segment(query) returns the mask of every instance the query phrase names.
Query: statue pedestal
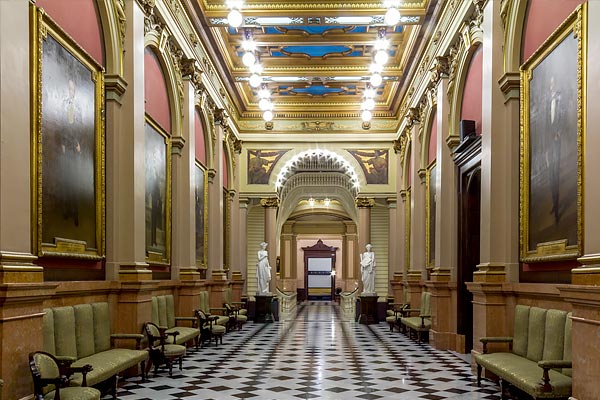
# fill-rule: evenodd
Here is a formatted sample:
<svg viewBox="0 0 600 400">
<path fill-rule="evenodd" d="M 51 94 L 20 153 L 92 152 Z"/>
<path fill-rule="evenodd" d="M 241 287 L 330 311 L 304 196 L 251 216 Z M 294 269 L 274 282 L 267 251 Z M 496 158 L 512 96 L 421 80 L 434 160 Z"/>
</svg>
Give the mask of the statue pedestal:
<svg viewBox="0 0 600 400">
<path fill-rule="evenodd" d="M 272 313 L 273 294 L 256 294 L 255 297 L 256 300 L 254 322 L 257 323 L 270 323 L 274 321 L 273 312 Z"/>
<path fill-rule="evenodd" d="M 359 296 L 359 307 L 358 318 L 357 322 L 364 324 L 378 323 L 377 305 L 378 295 L 375 293 L 364 293 Z"/>
</svg>

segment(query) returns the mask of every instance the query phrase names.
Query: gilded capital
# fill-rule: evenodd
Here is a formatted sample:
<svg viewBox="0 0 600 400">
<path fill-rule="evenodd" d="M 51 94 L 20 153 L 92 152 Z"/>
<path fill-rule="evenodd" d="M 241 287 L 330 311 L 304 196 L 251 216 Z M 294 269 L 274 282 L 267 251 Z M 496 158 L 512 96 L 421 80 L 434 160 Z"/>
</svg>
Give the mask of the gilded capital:
<svg viewBox="0 0 600 400">
<path fill-rule="evenodd" d="M 236 154 L 241 154 L 242 148 L 242 141 L 239 139 L 235 137 L 232 137 L 232 146 Z"/>
<path fill-rule="evenodd" d="M 221 108 L 216 108 L 213 113 L 214 119 L 215 124 L 218 124 L 225 128 L 227 127 L 227 115 L 225 109 Z"/>
<path fill-rule="evenodd" d="M 355 202 L 357 207 L 360 208 L 370 208 L 374 206 L 375 204 L 375 200 L 372 198 L 361 197 L 357 198 Z"/>
<path fill-rule="evenodd" d="M 183 78 L 189 78 L 193 85 L 197 88 L 201 81 L 202 75 L 202 71 L 199 64 L 196 60 L 192 58 L 183 57 L 181 60 L 181 72 Z"/>
<path fill-rule="evenodd" d="M 276 208 L 279 206 L 279 202 L 278 198 L 274 197 L 269 197 L 271 198 L 264 198 L 260 199 L 260 205 L 266 208 Z"/>
<path fill-rule="evenodd" d="M 441 78 L 449 76 L 449 62 L 448 57 L 442 56 L 436 56 L 434 60 L 433 64 L 430 70 L 431 74 L 431 81 L 433 84 L 437 84 Z"/>
<path fill-rule="evenodd" d="M 405 118 L 407 122 L 407 127 L 411 128 L 413 125 L 420 122 L 420 116 L 419 107 L 410 107 L 407 112 L 405 116 Z"/>
<path fill-rule="evenodd" d="M 146 15 L 148 15 L 152 14 L 155 6 L 155 0 L 137 0 L 138 5 L 139 5 Z"/>
</svg>

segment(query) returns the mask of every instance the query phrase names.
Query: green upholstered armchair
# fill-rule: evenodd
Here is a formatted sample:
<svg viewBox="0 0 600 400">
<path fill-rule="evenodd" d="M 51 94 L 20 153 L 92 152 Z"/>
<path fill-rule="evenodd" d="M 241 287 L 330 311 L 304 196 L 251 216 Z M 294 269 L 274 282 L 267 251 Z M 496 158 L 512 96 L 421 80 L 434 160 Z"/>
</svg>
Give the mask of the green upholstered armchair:
<svg viewBox="0 0 600 400">
<path fill-rule="evenodd" d="M 33 352 L 29 354 L 29 364 L 34 384 L 34 396 L 35 400 L 99 400 L 101 395 L 100 391 L 91 387 L 86 387 L 86 379 L 87 375 L 93 368 L 89 364 L 79 367 L 71 367 L 71 361 L 61 361 L 51 354 L 43 351 Z M 83 376 L 83 386 L 70 386 L 70 378 L 75 373 L 81 373 Z"/>
<path fill-rule="evenodd" d="M 162 296 L 156 296 L 152 297 L 152 317 L 151 322 L 157 326 L 165 329 L 166 334 L 177 330 L 178 334 L 175 340 L 172 336 L 167 337 L 167 342 L 184 345 L 188 342 L 193 340 L 197 351 L 199 348 L 199 339 L 200 331 L 197 326 L 197 320 L 196 316 L 184 317 L 175 317 L 174 299 L 172 295 L 164 295 Z M 179 325 L 179 322 L 188 321 L 192 327 Z"/>
<path fill-rule="evenodd" d="M 400 331 L 400 321 L 402 317 L 408 316 L 407 310 L 411 308 L 408 299 L 408 291 L 403 287 L 402 296 L 402 303 L 389 303 L 386 312 L 386 322 L 389 324 L 390 330 L 392 333 L 395 326 Z"/>
<path fill-rule="evenodd" d="M 247 315 L 241 313 L 242 310 L 236 307 L 229 304 L 230 303 L 225 303 L 224 305 L 226 309 L 228 315 L 231 321 L 233 322 L 234 326 L 237 326 L 238 330 L 241 330 L 243 325 L 246 323 L 248 318 Z"/>
<path fill-rule="evenodd" d="M 229 304 L 232 308 L 237 309 L 237 314 L 246 316 L 247 314 L 247 310 L 248 309 L 244 308 L 246 304 L 247 303 L 243 302 L 232 301 L 232 291 L 231 287 L 227 287 L 223 293 L 223 303 L 225 304 Z"/>
<path fill-rule="evenodd" d="M 206 342 L 210 343 L 214 337 L 216 347 L 218 346 L 219 340 L 222 345 L 223 341 L 223 336 L 226 332 L 226 326 L 218 325 L 217 323 L 219 316 L 214 316 L 208 315 L 201 310 L 196 310 L 196 314 L 198 318 L 198 323 L 200 327 L 201 331 L 200 339 L 203 345 Z"/>
<path fill-rule="evenodd" d="M 116 398 L 116 391 L 119 374 L 123 371 L 141 364 L 142 381 L 145 361 L 148 357 L 148 352 L 139 348 L 143 335 L 137 334 L 111 334 L 110 321 L 110 315 L 108 303 L 92 303 L 45 309 L 43 321 L 44 351 L 53 355 L 58 359 L 64 362 L 72 362 L 71 367 L 82 367 L 88 364 L 94 368 L 87 373 L 85 383 L 83 373 L 75 373 L 70 380 L 70 386 L 82 386 L 86 383 L 91 386 L 111 380 L 113 398 Z M 135 349 L 129 348 L 118 348 L 114 346 L 115 339 L 121 339 L 135 341 Z"/>
<path fill-rule="evenodd" d="M 413 316 L 401 317 L 400 324 L 409 330 L 409 335 L 410 337 L 412 332 L 416 332 L 419 344 L 421 341 L 423 333 L 428 333 L 431 326 L 430 303 L 431 294 L 428 292 L 422 292 L 421 297 L 420 309 L 412 309 L 408 308 L 404 310 L 408 315 L 418 312 L 419 316 Z"/>
<path fill-rule="evenodd" d="M 199 295 L 200 297 L 200 303 L 199 310 L 203 312 L 208 316 L 217 316 L 216 323 L 217 325 L 224 326 L 227 330 L 230 326 L 230 318 L 226 315 L 226 310 L 224 307 L 216 308 L 211 308 L 210 305 L 209 291 L 201 291 Z"/>
<path fill-rule="evenodd" d="M 168 368 L 170 377 L 172 374 L 172 365 L 175 360 L 178 360 L 180 371 L 182 368 L 182 361 L 186 351 L 185 345 L 172 344 L 177 341 L 178 332 L 172 330 L 168 332 L 164 329 L 151 322 L 146 322 L 143 327 L 143 330 L 147 339 L 151 362 L 155 368 L 155 374 L 157 374 L 159 366 L 164 363 Z M 172 338 L 171 343 L 167 343 L 167 338 Z M 147 370 L 147 373 L 152 365 L 148 363 Z"/>
</svg>

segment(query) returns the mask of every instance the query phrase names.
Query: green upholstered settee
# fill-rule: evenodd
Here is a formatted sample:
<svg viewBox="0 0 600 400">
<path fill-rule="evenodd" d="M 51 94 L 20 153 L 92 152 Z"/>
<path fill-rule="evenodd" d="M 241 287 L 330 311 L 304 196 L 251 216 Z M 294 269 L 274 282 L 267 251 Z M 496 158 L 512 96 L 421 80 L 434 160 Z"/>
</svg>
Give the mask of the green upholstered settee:
<svg viewBox="0 0 600 400">
<path fill-rule="evenodd" d="M 143 379 L 144 364 L 148 357 L 148 352 L 144 350 L 139 350 L 142 334 L 111 334 L 109 308 L 108 303 L 93 303 L 45 309 L 43 321 L 44 351 L 54 355 L 60 360 L 74 367 L 81 367 L 87 364 L 91 365 L 93 369 L 87 375 L 87 385 L 92 386 L 113 378 L 113 396 L 116 397 L 116 388 L 118 374 L 127 369 L 141 364 L 142 377 Z M 120 348 L 114 348 L 115 339 L 130 339 L 136 341 L 136 349 Z M 71 386 L 81 386 L 84 380 L 81 372 L 73 375 L 70 382 Z"/>
<path fill-rule="evenodd" d="M 571 330 L 572 322 L 570 316 L 566 311 L 517 305 L 515 310 L 514 337 L 485 337 L 480 339 L 483 344 L 483 354 L 476 354 L 474 358 L 477 364 L 478 384 L 481 379 L 482 368 L 498 376 L 500 380 L 503 399 L 508 388 L 504 385 L 507 383 L 527 393 L 535 399 L 567 399 L 571 394 L 572 387 L 571 370 Z M 487 343 L 509 343 L 509 352 L 488 353 Z"/>
<path fill-rule="evenodd" d="M 423 332 L 424 333 L 428 333 L 431 326 L 430 305 L 431 293 L 427 292 L 422 292 L 421 297 L 420 309 L 405 309 L 404 311 L 407 315 L 418 312 L 419 316 L 413 316 L 401 317 L 400 324 L 409 330 L 409 337 L 412 332 L 417 332 L 418 342 L 421 342 Z"/>
<path fill-rule="evenodd" d="M 172 332 L 178 332 L 175 340 L 175 344 L 184 345 L 188 342 L 193 340 L 196 348 L 199 349 L 199 339 L 200 331 L 197 327 L 197 319 L 195 316 L 183 317 L 175 317 L 174 300 L 173 295 L 152 296 L 152 322 L 161 328 L 164 328 L 167 335 Z M 190 321 L 191 327 L 176 325 L 182 321 Z M 173 337 L 169 335 L 169 340 L 172 342 Z"/>
<path fill-rule="evenodd" d="M 199 295 L 200 297 L 200 303 L 199 310 L 203 312 L 208 317 L 213 316 L 217 317 L 216 321 L 216 325 L 223 326 L 227 328 L 229 324 L 230 318 L 225 315 L 226 311 L 225 307 L 215 308 L 211 308 L 210 305 L 209 291 L 201 291 Z"/>
</svg>

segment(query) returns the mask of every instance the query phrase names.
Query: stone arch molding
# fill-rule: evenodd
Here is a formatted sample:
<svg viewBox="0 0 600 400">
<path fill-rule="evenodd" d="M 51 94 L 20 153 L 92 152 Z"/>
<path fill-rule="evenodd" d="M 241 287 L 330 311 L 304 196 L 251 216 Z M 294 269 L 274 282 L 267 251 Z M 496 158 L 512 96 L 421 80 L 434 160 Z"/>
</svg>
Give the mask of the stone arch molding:
<svg viewBox="0 0 600 400">
<path fill-rule="evenodd" d="M 356 222 L 357 216 L 355 201 L 361 186 L 367 181 L 360 171 L 360 166 L 356 165 L 337 153 L 326 149 L 309 149 L 291 156 L 281 165 L 271 183 L 275 187 L 280 201 L 277 226 L 277 234 L 279 235 L 283 225 L 296 208 L 300 200 L 311 197 L 327 197 L 337 199 L 340 203 L 349 217 Z"/>
</svg>

